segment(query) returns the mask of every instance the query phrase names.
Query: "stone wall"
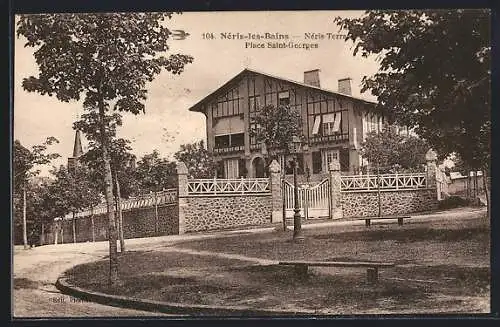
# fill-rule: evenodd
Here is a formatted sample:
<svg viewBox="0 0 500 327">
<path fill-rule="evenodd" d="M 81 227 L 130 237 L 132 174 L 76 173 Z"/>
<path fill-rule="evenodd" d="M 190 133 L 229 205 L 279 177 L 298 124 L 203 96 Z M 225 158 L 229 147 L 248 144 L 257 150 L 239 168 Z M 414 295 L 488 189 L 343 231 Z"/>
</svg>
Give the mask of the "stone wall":
<svg viewBox="0 0 500 327">
<path fill-rule="evenodd" d="M 123 211 L 123 223 L 124 239 L 178 234 L 179 230 L 178 209 L 177 203 L 172 204 L 158 205 L 158 221 L 156 227 L 155 218 L 155 207 L 140 208 Z M 77 242 L 92 242 L 93 238 L 92 233 L 92 220 L 90 216 L 76 219 L 75 224 L 76 236 Z M 106 214 L 102 214 L 93 216 L 94 224 L 94 235 L 95 241 L 107 241 L 108 221 Z M 58 243 L 73 243 L 73 233 L 72 220 L 63 220 L 62 225 L 63 234 L 62 236 L 59 228 Z M 53 244 L 55 235 L 50 230 L 46 230 L 45 244 Z"/>
<path fill-rule="evenodd" d="M 436 189 L 422 189 L 418 190 L 381 191 L 381 215 L 391 215 L 406 214 L 437 209 Z M 369 217 L 378 215 L 378 192 L 342 192 L 341 201 L 343 217 Z"/>
<path fill-rule="evenodd" d="M 184 210 L 184 220 L 185 232 L 189 232 L 232 228 L 240 226 L 259 225 L 265 224 L 271 222 L 272 205 L 272 199 L 270 194 L 268 195 L 237 195 L 209 196 L 200 197 L 200 196 L 186 198 L 187 205 Z"/>
</svg>

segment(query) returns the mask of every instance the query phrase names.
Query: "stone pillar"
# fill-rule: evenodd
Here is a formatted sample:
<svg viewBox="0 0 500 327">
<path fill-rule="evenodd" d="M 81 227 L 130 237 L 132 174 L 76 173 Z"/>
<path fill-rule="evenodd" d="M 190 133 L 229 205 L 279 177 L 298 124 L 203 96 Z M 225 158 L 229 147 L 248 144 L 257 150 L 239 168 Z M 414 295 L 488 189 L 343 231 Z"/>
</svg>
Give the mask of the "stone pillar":
<svg viewBox="0 0 500 327">
<path fill-rule="evenodd" d="M 276 160 L 273 160 L 269 167 L 270 175 L 270 179 L 272 202 L 272 215 L 271 220 L 274 224 L 274 222 L 279 222 L 283 221 L 283 201 L 281 175 L 281 168 L 279 164 Z"/>
<path fill-rule="evenodd" d="M 341 179 L 340 164 L 338 160 L 334 159 L 329 165 L 329 171 L 330 193 L 330 219 L 339 219 L 343 217 L 342 207 L 341 200 Z"/>
<path fill-rule="evenodd" d="M 188 171 L 186 165 L 182 162 L 177 162 L 177 170 L 178 192 L 178 224 L 179 222 L 178 234 L 180 235 L 185 233 L 185 221 L 186 211 L 188 204 L 188 179 L 187 175 Z"/>
<path fill-rule="evenodd" d="M 429 149 L 425 156 L 427 169 L 426 174 L 426 183 L 428 188 L 432 188 L 436 189 L 436 197 L 438 200 L 440 196 L 438 191 L 436 179 L 437 169 L 437 165 L 436 163 L 437 159 L 437 155 L 435 151 L 431 149 Z"/>
</svg>

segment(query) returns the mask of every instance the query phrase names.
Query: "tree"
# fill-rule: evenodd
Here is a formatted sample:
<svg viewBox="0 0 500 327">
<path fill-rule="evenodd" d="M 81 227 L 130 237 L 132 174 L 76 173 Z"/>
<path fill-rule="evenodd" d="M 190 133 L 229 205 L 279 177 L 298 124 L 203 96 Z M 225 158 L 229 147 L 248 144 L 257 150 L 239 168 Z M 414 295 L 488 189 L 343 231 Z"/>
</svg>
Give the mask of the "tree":
<svg viewBox="0 0 500 327">
<path fill-rule="evenodd" d="M 301 116 L 299 111 L 286 105 L 272 106 L 274 105 L 267 105 L 259 110 L 252 123 L 250 131 L 250 135 L 256 138 L 256 142 L 263 143 L 268 154 L 266 158 L 266 167 L 269 167 L 272 159 L 277 157 L 279 154 L 283 154 L 284 158 L 283 162 L 285 162 L 289 151 L 289 146 L 295 136 L 303 138 L 301 124 Z M 287 231 L 286 222 L 286 208 L 285 197 L 283 197 L 282 216 L 283 214 L 283 230 Z M 282 177 L 284 180 L 285 172 L 285 167 L 281 167 Z"/>
<path fill-rule="evenodd" d="M 114 139 L 110 140 L 109 145 L 110 160 L 113 182 L 113 192 L 118 214 L 118 228 L 121 252 L 125 252 L 125 243 L 123 235 L 123 218 L 121 206 L 121 198 L 129 198 L 130 196 L 138 193 L 138 182 L 135 174 L 135 170 L 131 163 L 135 160 L 135 156 L 131 152 L 130 141 L 122 138 Z M 81 157 L 81 161 L 90 169 L 90 177 L 92 181 L 98 185 L 101 192 L 104 192 L 103 177 L 104 163 L 102 159 L 102 150 L 99 143 L 92 141 L 89 144 L 89 150 Z"/>
<path fill-rule="evenodd" d="M 49 188 L 53 198 L 52 201 L 55 208 L 57 208 L 58 216 L 63 216 L 69 213 L 73 213 L 73 218 L 72 222 L 73 226 L 73 242 L 76 243 L 77 236 L 76 233 L 76 226 L 75 216 L 77 212 L 82 211 L 98 204 L 100 199 L 98 191 L 89 177 L 89 171 L 85 165 L 79 165 L 73 170 L 68 170 L 64 165 L 52 171 L 56 179 Z"/>
<path fill-rule="evenodd" d="M 216 164 L 211 153 L 205 148 L 204 141 L 200 139 L 200 141 L 192 143 L 180 145 L 180 150 L 174 154 L 174 158 L 178 161 L 184 162 L 188 170 L 188 174 L 190 178 L 210 178 L 214 176 L 214 172 L 216 168 Z"/>
<path fill-rule="evenodd" d="M 396 131 L 395 126 L 388 126 L 378 133 L 374 132 L 369 133 L 366 138 L 361 147 L 361 155 L 379 168 L 381 172 L 398 171 L 418 171 L 422 169 L 422 165 L 425 164 L 425 155 L 429 148 L 425 140 L 412 136 L 399 135 Z"/>
<path fill-rule="evenodd" d="M 13 167 L 14 197 L 22 200 L 13 202 L 16 204 L 22 203 L 22 220 L 23 240 L 24 248 L 28 249 L 27 230 L 27 191 L 29 179 L 39 174 L 40 170 L 34 169 L 39 165 L 48 164 L 52 160 L 58 158 L 60 154 L 54 153 L 46 154 L 47 147 L 55 143 L 59 143 L 57 139 L 53 137 L 49 137 L 40 145 L 36 145 L 30 150 L 21 145 L 19 140 L 14 140 Z M 20 210 L 15 210 L 14 213 L 18 212 Z"/>
<path fill-rule="evenodd" d="M 458 153 L 468 165 L 476 169 L 489 167 L 490 157 L 491 116 L 490 101 L 491 92 L 490 87 L 491 72 L 490 67 L 490 13 L 488 9 L 458 10 L 381 10 L 367 11 L 363 17 L 353 19 L 337 17 L 336 21 L 342 29 L 347 30 L 347 40 L 354 43 L 353 55 L 360 53 L 364 57 L 377 54 L 380 62 L 380 69 L 374 76 L 364 77 L 362 83 L 362 93 L 368 90 L 379 99 L 375 109 L 399 124 L 415 128 L 416 133 L 427 141 L 437 152 L 443 158 L 454 152 Z"/>
<path fill-rule="evenodd" d="M 257 142 L 264 144 L 268 153 L 267 162 L 267 167 L 270 163 L 271 159 L 275 158 L 279 154 L 288 154 L 289 146 L 295 136 L 303 137 L 301 131 L 301 117 L 299 111 L 286 105 L 272 106 L 274 105 L 267 105 L 259 110 L 252 124 L 250 131 L 250 135 L 256 138 Z"/>
<path fill-rule="evenodd" d="M 145 111 L 144 101 L 147 97 L 146 85 L 165 69 L 174 74 L 179 74 L 183 71 L 185 64 L 192 62 L 192 57 L 180 54 L 164 55 L 169 48 L 167 44 L 171 31 L 163 25 L 165 20 L 171 18 L 172 13 L 94 13 L 90 14 L 37 14 L 21 15 L 17 25 L 17 36 L 24 36 L 27 40 L 26 46 L 35 48 L 34 54 L 39 70 L 39 77 L 31 76 L 23 80 L 22 85 L 27 92 L 37 92 L 43 95 L 56 96 L 58 100 L 65 102 L 83 99 L 84 110 L 98 113 L 100 140 L 104 164 L 104 180 L 108 217 L 110 265 L 109 284 L 113 287 L 118 281 L 118 270 L 115 215 L 113 205 L 112 176 L 108 141 L 106 137 L 106 113 L 111 110 L 128 112 L 138 114 Z"/>
<path fill-rule="evenodd" d="M 157 150 L 155 150 L 150 154 L 145 154 L 137 164 L 136 171 L 138 181 L 143 192 L 153 192 L 155 199 L 155 232 L 158 233 L 158 215 L 157 194 L 160 190 L 170 188 L 176 188 L 176 164 L 167 160 L 166 158 L 162 158 Z"/>
</svg>

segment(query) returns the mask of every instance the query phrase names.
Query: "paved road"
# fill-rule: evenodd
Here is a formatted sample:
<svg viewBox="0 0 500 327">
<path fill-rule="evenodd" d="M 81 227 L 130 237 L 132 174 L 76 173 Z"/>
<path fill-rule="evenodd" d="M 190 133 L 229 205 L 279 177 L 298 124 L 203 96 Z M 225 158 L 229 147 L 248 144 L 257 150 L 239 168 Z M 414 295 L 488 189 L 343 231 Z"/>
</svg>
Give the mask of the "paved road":
<svg viewBox="0 0 500 327">
<path fill-rule="evenodd" d="M 14 317 L 82 317 L 97 316 L 101 317 L 112 316 L 118 317 L 131 316 L 166 316 L 159 313 L 155 313 L 111 307 L 94 303 L 82 302 L 72 297 L 62 294 L 55 288 L 54 284 L 58 277 L 66 270 L 76 265 L 100 259 L 108 254 L 108 242 L 97 242 L 95 243 L 86 243 L 51 245 L 25 250 L 20 247 L 15 247 L 13 258 L 13 305 L 12 312 Z M 175 244 L 179 241 L 185 240 L 233 236 L 239 233 L 257 233 L 274 231 L 274 227 L 245 230 L 200 234 L 178 235 L 127 240 L 126 244 L 129 250 L 146 250 Z M 485 209 L 458 209 L 445 212 L 412 217 L 412 221 L 436 221 L 484 215 Z M 303 226 L 304 229 L 319 228 L 326 226 L 337 226 L 341 229 L 356 225 L 363 225 L 365 221 L 332 221 L 315 224 L 308 224 Z"/>
</svg>

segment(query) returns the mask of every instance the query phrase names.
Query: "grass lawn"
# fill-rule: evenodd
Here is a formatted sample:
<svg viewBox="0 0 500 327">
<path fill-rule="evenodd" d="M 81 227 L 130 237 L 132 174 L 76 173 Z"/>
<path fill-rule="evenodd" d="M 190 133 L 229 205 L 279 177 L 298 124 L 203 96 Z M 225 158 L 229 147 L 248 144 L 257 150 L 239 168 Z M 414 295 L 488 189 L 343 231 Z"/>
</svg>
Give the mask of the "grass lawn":
<svg viewBox="0 0 500 327">
<path fill-rule="evenodd" d="M 424 222 L 410 222 L 401 227 L 396 224 L 374 224 L 370 229 L 363 226 L 347 226 L 305 230 L 305 243 L 297 244 L 291 242 L 291 232 L 280 232 L 256 234 L 243 234 L 222 238 L 179 243 L 174 247 L 278 260 L 292 260 L 297 259 L 318 260 L 387 261 L 396 263 L 396 267 L 380 269 L 379 282 L 376 286 L 366 284 L 366 270 L 359 268 L 336 268 L 320 267 L 310 268 L 309 277 L 305 280 L 294 274 L 293 267 L 272 265 L 258 265 L 243 261 L 221 257 L 172 252 L 166 247 L 153 252 L 129 252 L 118 258 L 122 285 L 114 289 L 107 288 L 106 283 L 108 264 L 107 260 L 75 267 L 68 275 L 73 283 L 86 288 L 122 295 L 172 302 L 274 309 L 296 310 L 319 314 L 456 313 L 468 313 L 489 312 L 490 258 L 490 234 L 489 221 L 484 218 Z"/>
</svg>

